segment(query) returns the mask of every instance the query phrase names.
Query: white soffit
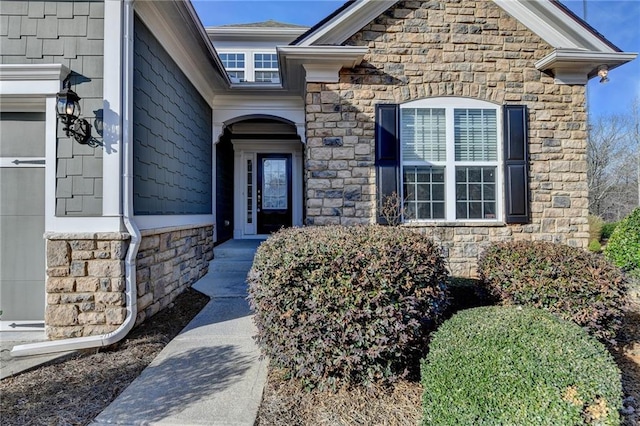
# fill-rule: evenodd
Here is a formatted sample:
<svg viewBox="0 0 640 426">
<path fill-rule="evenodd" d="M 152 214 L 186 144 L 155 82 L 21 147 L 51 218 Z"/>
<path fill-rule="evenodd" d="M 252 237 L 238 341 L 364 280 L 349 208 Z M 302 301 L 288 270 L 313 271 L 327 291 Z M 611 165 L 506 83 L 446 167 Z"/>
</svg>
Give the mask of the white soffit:
<svg viewBox="0 0 640 426">
<path fill-rule="evenodd" d="M 611 70 L 638 57 L 636 53 L 620 52 L 598 52 L 570 49 L 556 49 L 551 53 L 535 63 L 536 68 L 542 71 L 552 71 L 557 84 L 586 84 L 587 80 L 597 75 L 599 66 L 607 66 L 608 70 Z"/>
</svg>

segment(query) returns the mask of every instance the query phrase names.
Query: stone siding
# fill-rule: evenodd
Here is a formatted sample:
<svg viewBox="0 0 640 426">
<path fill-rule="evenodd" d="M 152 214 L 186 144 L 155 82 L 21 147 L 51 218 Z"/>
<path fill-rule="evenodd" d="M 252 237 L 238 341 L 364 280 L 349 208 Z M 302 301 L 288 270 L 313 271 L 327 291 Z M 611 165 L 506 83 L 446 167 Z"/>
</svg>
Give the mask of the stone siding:
<svg viewBox="0 0 640 426">
<path fill-rule="evenodd" d="M 0 4 L 0 64 L 63 64 L 72 71 L 72 89 L 82 98 L 80 102 L 82 116 L 92 124 L 92 135 L 101 141 L 94 125 L 95 117 L 103 115 L 103 73 L 104 1 L 24 1 L 2 0 Z M 82 145 L 67 137 L 59 123 L 58 130 L 56 177 L 56 216 L 100 216 L 102 212 L 103 179 L 102 174 L 103 149 Z"/>
<path fill-rule="evenodd" d="M 463 1 L 403 1 L 390 9 L 353 36 L 344 44 L 370 47 L 361 65 L 353 70 L 342 69 L 339 82 L 334 84 L 308 83 L 306 97 L 307 142 L 306 159 L 306 199 L 307 223 L 319 225 L 373 223 L 376 218 L 376 200 L 374 153 L 375 105 L 381 103 L 401 103 L 424 98 L 443 96 L 467 97 L 501 104 L 525 104 L 529 110 L 530 197 L 531 223 L 524 225 L 454 223 L 410 225 L 442 242 L 448 253 L 451 270 L 456 275 L 475 276 L 477 254 L 490 242 L 522 239 L 551 241 L 582 247 L 588 244 L 588 198 L 586 175 L 586 119 L 584 86 L 557 85 L 551 77 L 537 70 L 533 64 L 553 50 L 550 46 L 491 1 Z"/>
<path fill-rule="evenodd" d="M 116 330 L 126 317 L 125 288 L 125 268 L 124 259 L 129 245 L 129 235 L 125 233 L 96 233 L 94 234 L 46 234 L 47 267 L 45 324 L 47 337 L 53 339 L 79 337 L 106 333 Z"/>
<path fill-rule="evenodd" d="M 125 258 L 130 238 L 126 233 L 68 234 L 49 233 L 45 235 L 47 246 L 46 308 L 45 317 L 47 338 L 56 339 L 96 335 L 115 331 L 124 321 L 127 314 L 126 299 Z M 138 310 L 136 324 L 140 323 L 171 304 L 178 295 L 207 272 L 209 262 L 213 257 L 213 226 L 186 227 L 143 231 L 136 263 L 137 269 Z"/>
<path fill-rule="evenodd" d="M 168 228 L 142 231 L 142 240 L 139 248 L 136 262 L 137 266 L 138 314 L 137 324 L 171 304 L 177 296 L 208 272 L 208 266 L 213 257 L 213 226 L 205 226 L 200 228 L 184 227 Z"/>
</svg>

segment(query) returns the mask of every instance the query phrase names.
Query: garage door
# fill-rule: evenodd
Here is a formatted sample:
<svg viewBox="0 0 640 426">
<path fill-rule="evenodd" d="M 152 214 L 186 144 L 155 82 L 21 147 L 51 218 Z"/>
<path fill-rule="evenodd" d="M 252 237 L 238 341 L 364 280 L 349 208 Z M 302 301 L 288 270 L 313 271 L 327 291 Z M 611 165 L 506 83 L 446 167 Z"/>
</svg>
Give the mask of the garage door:
<svg viewBox="0 0 640 426">
<path fill-rule="evenodd" d="M 45 198 L 44 194 L 45 174 L 45 113 L 0 113 L 0 306 L 3 321 L 20 320 L 43 320 L 45 305 L 45 261 L 44 224 Z"/>
</svg>

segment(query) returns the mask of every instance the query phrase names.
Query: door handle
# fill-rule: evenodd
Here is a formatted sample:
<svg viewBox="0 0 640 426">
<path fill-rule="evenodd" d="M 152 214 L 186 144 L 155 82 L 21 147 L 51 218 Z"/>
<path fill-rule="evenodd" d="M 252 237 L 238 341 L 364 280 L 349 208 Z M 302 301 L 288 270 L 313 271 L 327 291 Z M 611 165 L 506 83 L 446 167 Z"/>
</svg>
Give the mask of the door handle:
<svg viewBox="0 0 640 426">
<path fill-rule="evenodd" d="M 261 210 L 261 189 L 257 189 L 257 212 L 260 212 Z"/>
</svg>

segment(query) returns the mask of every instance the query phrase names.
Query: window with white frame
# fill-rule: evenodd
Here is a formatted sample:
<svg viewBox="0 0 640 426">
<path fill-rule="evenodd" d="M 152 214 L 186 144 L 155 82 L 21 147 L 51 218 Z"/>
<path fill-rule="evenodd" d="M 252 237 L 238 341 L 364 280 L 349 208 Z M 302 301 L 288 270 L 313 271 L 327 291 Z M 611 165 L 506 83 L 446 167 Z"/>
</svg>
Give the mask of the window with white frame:
<svg viewBox="0 0 640 426">
<path fill-rule="evenodd" d="M 254 53 L 254 64 L 255 82 L 270 82 L 275 83 L 279 82 L 279 76 L 278 67 L 277 54 L 273 53 Z"/>
<path fill-rule="evenodd" d="M 242 82 L 246 81 L 245 68 L 245 53 L 220 53 L 219 56 L 222 62 L 224 67 L 232 81 Z"/>
<path fill-rule="evenodd" d="M 486 220 L 495 221 L 500 218 L 499 186 L 501 177 L 501 170 L 499 166 L 500 124 L 499 106 L 484 101 L 462 98 L 434 98 L 407 103 L 400 107 L 401 173 L 405 220 Z"/>
</svg>

